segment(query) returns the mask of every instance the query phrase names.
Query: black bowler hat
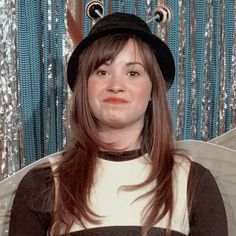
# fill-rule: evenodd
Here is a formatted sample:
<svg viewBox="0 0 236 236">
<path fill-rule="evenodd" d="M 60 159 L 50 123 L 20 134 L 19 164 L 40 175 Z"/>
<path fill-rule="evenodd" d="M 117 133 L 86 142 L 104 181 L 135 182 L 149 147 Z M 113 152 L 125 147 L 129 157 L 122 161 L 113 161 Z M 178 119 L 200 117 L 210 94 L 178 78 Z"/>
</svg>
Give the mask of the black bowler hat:
<svg viewBox="0 0 236 236">
<path fill-rule="evenodd" d="M 141 19 L 135 15 L 126 13 L 114 13 L 105 16 L 96 23 L 92 28 L 87 37 L 84 38 L 78 45 L 73 52 L 69 60 L 68 64 L 67 73 L 67 77 L 70 88 L 73 90 L 78 73 L 79 75 L 78 66 L 78 62 L 80 54 L 90 45 L 97 39 L 107 35 L 118 34 L 122 34 L 135 35 L 146 43 L 152 48 L 154 52 L 165 80 L 167 89 L 169 89 L 174 81 L 175 71 L 175 66 L 173 57 L 171 52 L 169 48 L 160 38 L 153 34 L 147 24 Z"/>
</svg>

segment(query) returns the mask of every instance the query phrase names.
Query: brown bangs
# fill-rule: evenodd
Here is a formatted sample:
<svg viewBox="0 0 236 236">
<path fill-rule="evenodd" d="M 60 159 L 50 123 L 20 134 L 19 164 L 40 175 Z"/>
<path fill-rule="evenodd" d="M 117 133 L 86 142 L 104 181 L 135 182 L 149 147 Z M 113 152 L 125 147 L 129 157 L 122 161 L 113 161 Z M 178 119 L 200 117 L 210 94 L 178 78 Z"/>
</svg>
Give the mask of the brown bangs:
<svg viewBox="0 0 236 236">
<path fill-rule="evenodd" d="M 111 35 L 102 37 L 93 42 L 93 44 L 89 47 L 81 54 L 80 59 L 80 66 L 82 63 L 84 68 L 84 66 L 88 67 L 84 70 L 88 73 L 86 73 L 86 77 L 89 77 L 93 71 L 103 64 L 108 61 L 113 61 L 113 60 L 122 50 L 125 46 L 130 37 L 130 35 L 122 35 L 118 34 L 116 35 Z M 86 58 L 86 61 L 83 59 Z"/>
<path fill-rule="evenodd" d="M 120 53 L 125 46 L 129 39 L 134 39 L 134 46 L 137 46 L 144 60 L 144 66 L 146 71 L 152 71 L 153 61 L 156 61 L 155 55 L 147 44 L 140 39 L 135 36 L 129 35 L 119 34 L 114 35 L 110 35 L 102 37 L 93 42 L 90 47 L 89 47 L 82 53 L 80 57 L 79 64 L 82 68 L 78 71 L 82 71 L 86 73 L 85 76 L 88 78 L 91 74 L 96 69 L 103 64 L 108 61 L 113 61 L 116 56 Z"/>
</svg>

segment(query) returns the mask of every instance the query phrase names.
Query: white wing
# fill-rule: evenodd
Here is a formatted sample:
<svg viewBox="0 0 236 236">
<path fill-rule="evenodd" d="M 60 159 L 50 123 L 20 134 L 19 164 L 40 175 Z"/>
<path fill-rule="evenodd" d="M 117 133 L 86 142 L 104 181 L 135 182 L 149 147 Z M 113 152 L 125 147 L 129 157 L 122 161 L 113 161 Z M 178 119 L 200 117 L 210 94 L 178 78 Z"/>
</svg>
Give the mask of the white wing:
<svg viewBox="0 0 236 236">
<path fill-rule="evenodd" d="M 184 148 L 192 158 L 192 159 L 201 164 L 210 170 L 214 177 L 218 185 L 223 198 L 227 216 L 228 227 L 230 229 L 228 230 L 229 236 L 235 236 L 236 230 L 236 150 L 230 149 L 226 147 L 220 146 L 213 143 L 206 142 L 193 140 L 178 141 L 177 144 L 178 146 Z M 236 146 L 236 139 L 234 139 L 235 144 Z"/>
<path fill-rule="evenodd" d="M 7 236 L 8 234 L 10 217 L 10 213 L 12 204 L 14 199 L 15 193 L 20 182 L 24 175 L 31 169 L 35 167 L 40 164 L 48 162 L 49 158 L 56 156 L 61 153 L 55 153 L 53 154 L 45 157 L 23 168 L 17 172 L 13 175 L 7 178 L 0 182 L 0 235 L 3 236 Z"/>
</svg>

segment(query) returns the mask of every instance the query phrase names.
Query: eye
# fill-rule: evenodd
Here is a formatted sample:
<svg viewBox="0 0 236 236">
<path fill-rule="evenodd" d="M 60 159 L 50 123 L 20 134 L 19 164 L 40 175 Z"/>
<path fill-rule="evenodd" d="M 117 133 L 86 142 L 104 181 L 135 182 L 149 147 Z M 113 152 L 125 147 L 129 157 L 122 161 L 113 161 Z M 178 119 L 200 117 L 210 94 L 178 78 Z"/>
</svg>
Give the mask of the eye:
<svg viewBox="0 0 236 236">
<path fill-rule="evenodd" d="M 130 71 L 126 74 L 130 77 L 136 77 L 140 75 L 140 73 L 136 71 Z"/>
<path fill-rule="evenodd" d="M 108 72 L 104 70 L 97 70 L 96 73 L 98 76 L 105 76 L 109 75 L 109 72 Z"/>
</svg>

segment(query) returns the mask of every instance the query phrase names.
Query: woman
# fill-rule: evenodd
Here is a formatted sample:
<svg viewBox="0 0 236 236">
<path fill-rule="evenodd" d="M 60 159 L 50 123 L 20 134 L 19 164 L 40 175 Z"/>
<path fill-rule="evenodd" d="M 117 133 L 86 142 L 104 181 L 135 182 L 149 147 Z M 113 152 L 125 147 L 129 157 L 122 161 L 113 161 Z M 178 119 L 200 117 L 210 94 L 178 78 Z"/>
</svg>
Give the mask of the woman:
<svg viewBox="0 0 236 236">
<path fill-rule="evenodd" d="M 68 81 L 74 95 L 74 100 L 71 116 L 74 137 L 69 146 L 62 154 L 57 154 L 49 158 L 51 165 L 45 168 L 39 168 L 28 173 L 22 181 L 16 194 L 11 214 L 10 235 L 95 235 L 170 235 L 174 236 L 187 235 L 209 235 L 220 236 L 227 235 L 227 225 L 223 202 L 215 180 L 207 169 L 196 163 L 176 149 L 172 141 L 172 130 L 166 92 L 173 82 L 175 70 L 172 54 L 164 42 L 151 33 L 146 23 L 136 16 L 125 13 L 114 13 L 103 18 L 93 27 L 89 34 L 75 49 L 68 63 Z"/>
</svg>

